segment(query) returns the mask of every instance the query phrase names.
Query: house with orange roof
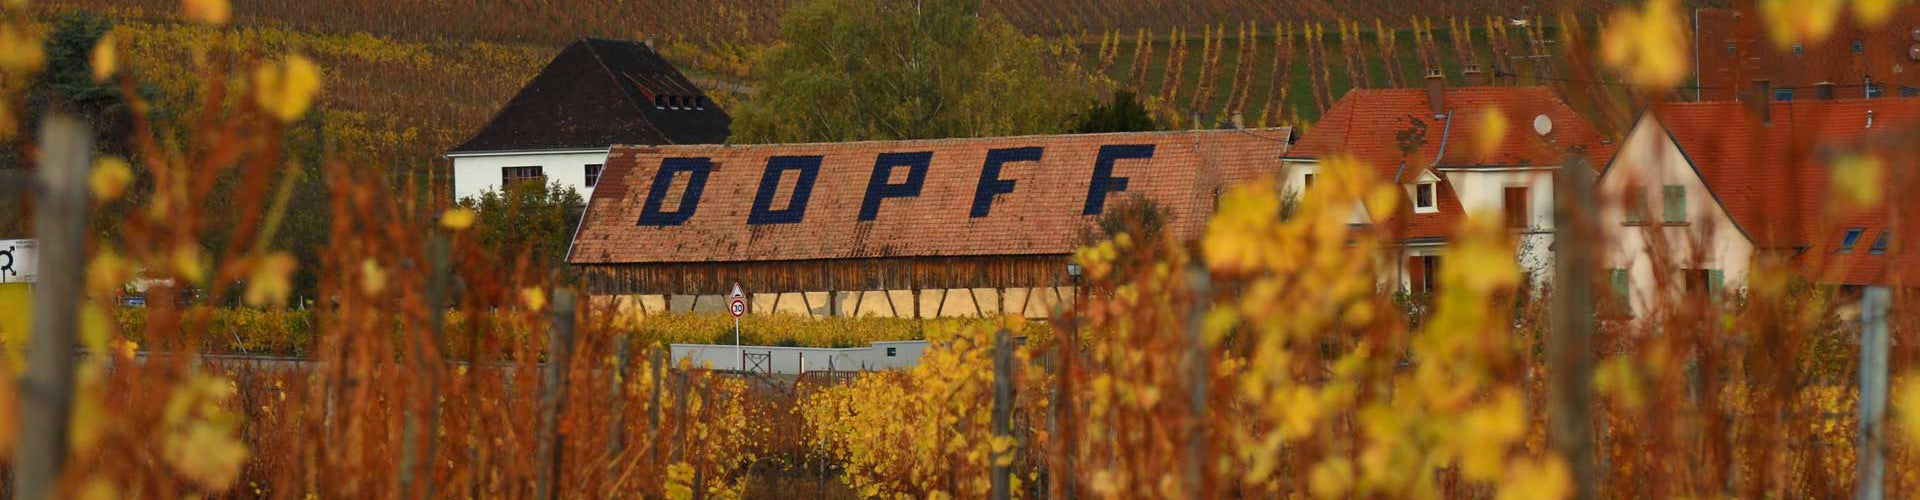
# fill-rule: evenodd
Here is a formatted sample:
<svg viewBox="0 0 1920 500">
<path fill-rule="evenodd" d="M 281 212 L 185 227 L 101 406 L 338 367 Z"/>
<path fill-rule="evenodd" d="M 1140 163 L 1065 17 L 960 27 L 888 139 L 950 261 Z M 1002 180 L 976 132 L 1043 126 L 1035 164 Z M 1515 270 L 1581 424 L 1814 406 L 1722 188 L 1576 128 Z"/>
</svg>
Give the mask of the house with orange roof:
<svg viewBox="0 0 1920 500">
<path fill-rule="evenodd" d="M 1284 189 L 1297 193 L 1310 186 L 1327 158 L 1345 154 L 1373 171 L 1375 178 L 1399 184 L 1408 195 L 1397 214 L 1355 214 L 1355 223 L 1384 219 L 1396 241 L 1391 257 L 1397 264 L 1394 275 L 1382 277 L 1388 285 L 1417 293 L 1431 293 L 1439 269 L 1444 265 L 1448 237 L 1466 217 L 1498 217 L 1516 234 L 1522 265 L 1536 274 L 1549 267 L 1548 251 L 1552 246 L 1554 181 L 1556 172 L 1580 158 L 1599 158 L 1579 164 L 1592 165 L 1612 156 L 1613 143 L 1577 114 L 1549 87 L 1445 87 L 1441 80 L 1431 77 L 1424 89 L 1354 89 L 1333 105 L 1284 158 Z M 1487 130 L 1499 133 L 1498 137 L 1480 138 Z"/>
<path fill-rule="evenodd" d="M 1834 166 L 1851 158 L 1881 158 L 1888 148 L 1872 146 L 1920 125 L 1920 99 L 1857 98 L 1760 102 L 1729 101 L 1656 104 L 1638 119 L 1599 181 L 1600 224 L 1612 246 L 1603 254 L 1615 301 L 1637 311 L 1686 291 L 1713 293 L 1743 288 L 1755 258 L 1769 255 L 1782 259 L 1811 282 L 1844 287 L 1911 282 L 1902 277 L 1904 251 L 1892 226 L 1894 210 L 1886 202 L 1862 206 L 1842 202 L 1831 194 Z"/>
<path fill-rule="evenodd" d="M 732 285 L 739 282 L 754 313 L 777 311 L 806 315 L 927 317 L 1013 314 L 1042 317 L 1071 297 L 1078 284 L 1071 257 L 1086 229 L 1129 196 L 1150 199 L 1168 215 L 1164 231 L 1185 242 L 1199 238 L 1221 195 L 1233 183 L 1273 177 L 1291 141 L 1291 129 L 1273 128 L 796 144 L 620 146 L 612 147 L 600 185 L 593 193 L 567 257 L 592 295 L 644 312 L 722 310 Z"/>
</svg>

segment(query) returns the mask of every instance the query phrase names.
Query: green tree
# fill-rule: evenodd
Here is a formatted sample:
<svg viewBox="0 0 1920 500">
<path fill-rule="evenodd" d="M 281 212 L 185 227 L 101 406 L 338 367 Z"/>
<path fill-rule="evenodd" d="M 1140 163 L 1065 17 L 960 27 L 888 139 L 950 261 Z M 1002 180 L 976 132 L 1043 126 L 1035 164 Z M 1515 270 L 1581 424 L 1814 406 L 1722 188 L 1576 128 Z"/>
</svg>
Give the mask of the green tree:
<svg viewBox="0 0 1920 500">
<path fill-rule="evenodd" d="M 781 20 L 782 41 L 765 53 L 757 68 L 761 82 L 760 91 L 738 108 L 734 125 L 736 142 L 813 142 L 990 136 L 1065 132 L 1070 129 L 1081 106 L 1091 98 L 1091 82 L 1070 45 L 1023 35 L 998 15 L 982 12 L 980 0 L 811 0 L 790 10 Z"/>
<path fill-rule="evenodd" d="M 558 267 L 562 265 L 576 227 L 584 210 L 584 200 L 577 192 L 556 182 L 545 184 L 527 182 L 484 191 L 477 197 L 467 197 L 460 200 L 459 205 L 474 210 L 478 217 L 474 228 L 479 241 L 500 251 L 509 259 L 528 252 L 532 261 Z"/>
<path fill-rule="evenodd" d="M 110 18 L 82 10 L 74 10 L 60 15 L 45 42 L 46 65 L 27 94 L 28 127 L 37 128 L 38 116 L 54 106 L 79 116 L 93 126 L 101 151 L 125 156 L 132 129 L 131 109 L 117 82 L 95 80 L 91 58 L 93 48 L 115 25 Z M 151 85 L 137 88 L 144 99 L 152 103 L 157 92 Z"/>
<path fill-rule="evenodd" d="M 1159 130 L 1159 126 L 1153 119 L 1148 109 L 1138 101 L 1135 94 L 1129 91 L 1116 91 L 1110 102 L 1096 104 L 1082 115 L 1073 132 L 1080 133 L 1133 132 Z"/>
</svg>

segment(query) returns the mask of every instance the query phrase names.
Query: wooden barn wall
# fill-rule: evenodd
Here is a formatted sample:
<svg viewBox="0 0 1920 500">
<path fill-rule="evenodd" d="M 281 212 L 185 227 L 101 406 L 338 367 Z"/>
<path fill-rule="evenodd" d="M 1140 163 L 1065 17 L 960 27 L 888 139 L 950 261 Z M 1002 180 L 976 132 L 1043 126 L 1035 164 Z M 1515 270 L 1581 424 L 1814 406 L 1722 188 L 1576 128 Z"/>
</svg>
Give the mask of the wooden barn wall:
<svg viewBox="0 0 1920 500">
<path fill-rule="evenodd" d="M 735 281 L 756 293 L 827 291 L 1047 287 L 1073 284 L 1066 272 L 1069 255 L 1024 256 L 887 258 L 701 263 L 649 263 L 576 266 L 590 295 L 655 294 L 712 295 L 729 293 Z"/>
</svg>

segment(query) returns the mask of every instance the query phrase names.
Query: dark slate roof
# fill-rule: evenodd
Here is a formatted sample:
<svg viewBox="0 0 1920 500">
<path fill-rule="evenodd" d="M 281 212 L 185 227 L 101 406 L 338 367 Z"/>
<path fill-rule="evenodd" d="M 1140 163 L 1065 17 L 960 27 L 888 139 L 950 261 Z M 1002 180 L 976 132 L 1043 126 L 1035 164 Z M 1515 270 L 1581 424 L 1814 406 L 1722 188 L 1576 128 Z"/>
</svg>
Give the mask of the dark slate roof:
<svg viewBox="0 0 1920 500">
<path fill-rule="evenodd" d="M 449 153 L 608 147 L 615 144 L 672 145 L 724 143 L 729 134 L 730 117 L 681 73 L 644 43 L 588 38 L 582 38 L 567 46 L 478 132 Z"/>
</svg>

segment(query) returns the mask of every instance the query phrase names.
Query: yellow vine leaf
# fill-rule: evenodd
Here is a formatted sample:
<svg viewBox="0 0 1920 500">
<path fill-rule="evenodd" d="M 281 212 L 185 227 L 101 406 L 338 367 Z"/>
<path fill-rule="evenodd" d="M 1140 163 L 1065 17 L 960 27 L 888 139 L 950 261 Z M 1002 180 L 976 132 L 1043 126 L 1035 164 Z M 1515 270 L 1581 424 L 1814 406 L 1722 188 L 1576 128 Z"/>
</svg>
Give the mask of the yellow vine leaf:
<svg viewBox="0 0 1920 500">
<path fill-rule="evenodd" d="M 266 256 L 255 259 L 251 267 L 244 297 L 246 303 L 253 306 L 284 305 L 291 288 L 290 274 L 298 267 L 297 261 L 290 255 L 284 252 L 277 252 Z"/>
<path fill-rule="evenodd" d="M 453 230 L 462 230 L 470 228 L 474 224 L 476 217 L 475 212 L 470 209 L 464 208 L 455 208 L 444 211 L 440 219 L 440 223 L 442 227 Z"/>
<path fill-rule="evenodd" d="M 1853 10 L 1857 22 L 1868 28 L 1878 27 L 1890 18 L 1893 12 L 1901 5 L 1907 3 L 1906 0 L 1853 0 Z"/>
<path fill-rule="evenodd" d="M 321 86 L 321 71 L 311 60 L 299 55 L 291 55 L 281 62 L 262 65 L 254 70 L 253 80 L 256 103 L 283 122 L 293 122 L 303 115 L 312 103 Z"/>
<path fill-rule="evenodd" d="M 171 263 L 176 273 L 189 282 L 197 284 L 202 282 L 206 279 L 207 257 L 201 248 L 193 244 L 183 244 L 176 247 L 171 254 Z"/>
<path fill-rule="evenodd" d="M 1475 127 L 1475 149 L 1479 158 L 1484 159 L 1489 157 L 1496 151 L 1507 134 L 1510 124 L 1509 120 L 1503 112 L 1497 106 L 1481 110 L 1481 115 Z"/>
<path fill-rule="evenodd" d="M 231 18 L 231 6 L 228 0 L 183 0 L 183 14 L 188 20 L 210 25 L 225 25 Z"/>
<path fill-rule="evenodd" d="M 1814 44 L 1821 42 L 1831 34 L 1837 23 L 1844 0 L 1760 0 L 1759 8 L 1771 39 L 1777 47 L 1786 48 L 1796 42 Z"/>
<path fill-rule="evenodd" d="M 537 311 L 543 309 L 547 303 L 546 294 L 540 287 L 526 287 L 521 290 L 520 295 L 523 303 L 528 309 Z"/>
<path fill-rule="evenodd" d="M 1556 456 L 1551 456 L 1539 461 L 1527 460 L 1515 461 L 1509 468 L 1505 478 L 1499 485 L 1495 500 L 1554 500 L 1568 497 L 1573 489 L 1571 474 L 1563 460 Z"/>
<path fill-rule="evenodd" d="M 115 48 L 115 35 L 110 32 L 101 37 L 95 44 L 91 51 L 90 62 L 94 80 L 98 82 L 106 81 L 117 72 L 117 58 Z"/>
<path fill-rule="evenodd" d="M 376 295 L 385 289 L 387 282 L 387 273 L 377 260 L 371 259 L 364 259 L 361 263 L 362 287 L 364 292 L 369 295 Z"/>
<path fill-rule="evenodd" d="M 0 24 L 0 68 L 11 73 L 32 73 L 38 71 L 45 62 L 45 54 L 39 37 L 34 33 L 20 26 L 10 23 Z"/>
<path fill-rule="evenodd" d="M 89 177 L 89 186 L 95 200 L 101 202 L 114 200 L 121 196 L 134 179 L 134 175 L 128 163 L 122 158 L 107 156 L 97 160 Z"/>
<path fill-rule="evenodd" d="M 1845 155 L 1835 161 L 1833 166 L 1830 198 L 1844 203 L 1852 207 L 1865 207 L 1880 204 L 1884 191 L 1884 165 L 1877 157 L 1865 155 Z"/>
<path fill-rule="evenodd" d="M 1643 10 L 1621 9 L 1614 13 L 1601 36 L 1600 56 L 1604 63 L 1625 75 L 1633 84 L 1650 87 L 1672 87 L 1686 78 L 1691 70 L 1685 48 L 1690 46 L 1687 39 L 1685 23 L 1673 0 L 1649 0 Z"/>
</svg>

